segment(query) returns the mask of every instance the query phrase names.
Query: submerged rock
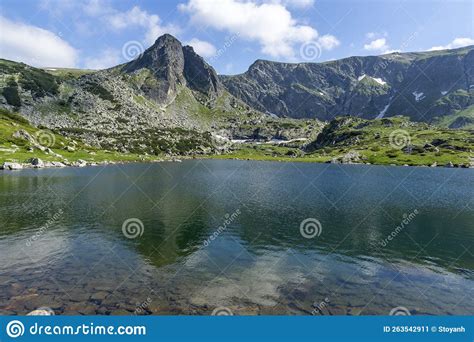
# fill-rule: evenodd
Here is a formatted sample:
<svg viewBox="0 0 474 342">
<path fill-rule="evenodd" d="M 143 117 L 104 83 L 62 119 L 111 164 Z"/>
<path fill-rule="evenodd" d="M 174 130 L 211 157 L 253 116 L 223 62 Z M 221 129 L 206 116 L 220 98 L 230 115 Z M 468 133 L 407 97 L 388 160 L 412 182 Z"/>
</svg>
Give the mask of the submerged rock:
<svg viewBox="0 0 474 342">
<path fill-rule="evenodd" d="M 35 310 L 34 310 L 27 314 L 27 316 L 46 316 L 55 315 L 55 311 L 48 307 L 41 307 Z"/>
</svg>

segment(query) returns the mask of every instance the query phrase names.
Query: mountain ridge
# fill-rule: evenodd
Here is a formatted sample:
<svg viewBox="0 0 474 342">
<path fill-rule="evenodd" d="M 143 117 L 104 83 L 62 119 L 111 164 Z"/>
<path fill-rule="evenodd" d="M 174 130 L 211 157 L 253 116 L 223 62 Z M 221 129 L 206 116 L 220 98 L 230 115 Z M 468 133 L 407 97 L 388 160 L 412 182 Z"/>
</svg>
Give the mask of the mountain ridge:
<svg viewBox="0 0 474 342">
<path fill-rule="evenodd" d="M 12 61 L 0 60 L 0 108 L 19 113 L 36 127 L 44 127 L 66 136 L 79 139 L 92 146 L 128 153 L 159 155 L 163 153 L 174 154 L 200 154 L 219 153 L 228 149 L 232 140 L 314 140 L 324 125 L 321 120 L 328 121 L 337 116 L 353 112 L 361 116 L 389 116 L 408 113 L 392 111 L 396 103 L 387 107 L 387 102 L 393 97 L 392 90 L 407 81 L 406 74 L 414 54 L 391 54 L 389 65 L 381 63 L 382 57 L 349 57 L 343 60 L 320 63 L 283 63 L 258 60 L 250 66 L 248 72 L 237 76 L 219 76 L 211 66 L 189 46 L 184 46 L 172 35 L 163 35 L 134 60 L 108 69 L 95 71 L 49 68 L 43 70 Z M 455 111 L 455 117 L 443 116 L 443 126 L 473 127 L 472 90 L 455 90 L 438 99 L 438 110 Z M 469 56 L 474 50 L 469 47 L 446 52 L 427 52 L 421 60 L 438 56 L 459 59 L 460 51 Z M 417 93 L 409 96 L 416 99 L 428 95 Z M 467 72 L 466 85 L 470 85 L 472 74 Z M 396 104 L 401 108 L 410 108 L 410 105 Z"/>
<path fill-rule="evenodd" d="M 312 117 L 329 121 L 337 115 L 347 114 L 371 119 L 380 116 L 406 115 L 417 121 L 434 122 L 440 117 L 453 114 L 474 104 L 473 90 L 474 86 L 474 45 L 457 49 L 426 52 L 395 53 L 378 56 L 353 56 L 338 60 L 319 63 L 286 63 L 263 60 L 256 60 L 245 73 L 234 75 L 225 75 L 219 76 L 229 92 L 255 108 L 281 116 L 304 118 Z M 369 78 L 361 86 L 360 81 L 365 75 L 378 83 L 371 82 Z"/>
<path fill-rule="evenodd" d="M 440 54 L 452 53 L 456 53 L 460 52 L 467 51 L 474 49 L 474 45 L 468 45 L 466 46 L 449 49 L 433 50 L 419 51 L 397 52 L 392 52 L 384 54 L 376 55 L 378 54 L 370 55 L 352 55 L 345 57 L 319 62 L 312 62 L 308 61 L 300 62 L 288 62 L 278 61 L 267 59 L 259 58 L 249 65 L 247 72 L 255 63 L 264 62 L 269 62 L 277 64 L 299 65 L 300 64 L 323 64 L 332 63 L 338 61 L 343 61 L 354 58 L 377 57 L 400 56 L 418 56 Z M 236 74 L 222 74 L 222 76 L 237 76 L 246 72 Z"/>
</svg>

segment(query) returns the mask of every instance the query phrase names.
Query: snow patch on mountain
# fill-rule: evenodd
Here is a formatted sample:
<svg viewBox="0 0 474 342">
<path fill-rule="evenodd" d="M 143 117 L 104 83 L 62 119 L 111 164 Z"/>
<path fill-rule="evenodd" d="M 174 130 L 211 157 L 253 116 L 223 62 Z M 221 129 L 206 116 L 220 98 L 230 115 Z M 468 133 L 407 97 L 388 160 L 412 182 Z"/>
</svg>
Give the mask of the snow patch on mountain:
<svg viewBox="0 0 474 342">
<path fill-rule="evenodd" d="M 368 76 L 365 74 L 362 75 L 358 77 L 358 81 L 360 81 L 367 77 L 370 78 L 378 83 L 382 85 L 386 85 L 388 83 L 386 82 L 381 78 L 377 78 L 369 76 Z"/>
<path fill-rule="evenodd" d="M 386 85 L 387 84 L 383 79 L 379 78 L 371 78 L 374 80 L 378 83 L 382 85 Z"/>
<path fill-rule="evenodd" d="M 424 93 L 422 92 L 415 91 L 411 93 L 415 97 L 415 101 L 418 102 L 424 99 L 425 97 Z"/>
</svg>

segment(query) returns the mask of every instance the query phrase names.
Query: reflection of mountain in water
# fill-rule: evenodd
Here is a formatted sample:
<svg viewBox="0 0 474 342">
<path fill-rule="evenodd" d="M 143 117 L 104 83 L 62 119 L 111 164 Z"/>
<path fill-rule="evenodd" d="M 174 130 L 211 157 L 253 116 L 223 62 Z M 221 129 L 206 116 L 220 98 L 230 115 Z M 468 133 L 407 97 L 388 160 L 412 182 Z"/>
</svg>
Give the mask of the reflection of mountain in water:
<svg viewBox="0 0 474 342">
<path fill-rule="evenodd" d="M 465 205 L 473 198 L 474 190 L 466 185 L 473 182 L 472 170 L 455 170 L 419 168 L 290 164 L 228 161 L 188 161 L 180 164 L 126 165 L 97 168 L 31 171 L 7 174 L 0 178 L 0 216 L 6 219 L 1 231 L 0 250 L 4 252 L 2 272 L 14 281 L 64 299 L 64 290 L 75 294 L 94 289 L 96 297 L 106 296 L 100 291 L 119 292 L 115 301 L 146 296 L 152 288 L 163 307 L 173 306 L 190 313 L 209 305 L 247 306 L 259 313 L 273 307 L 278 313 L 311 312 L 311 303 L 329 297 L 338 305 L 362 308 L 374 293 L 380 293 L 372 304 L 382 306 L 369 312 L 385 312 L 385 306 L 409 305 L 411 300 L 427 313 L 463 314 L 466 308 L 453 305 L 472 289 L 474 262 L 469 250 L 474 244 L 474 232 L 470 229 L 474 213 Z M 43 223 L 59 208 L 65 212 L 29 250 L 36 258 L 31 259 L 22 249 L 26 240 L 38 231 Z M 144 224 L 143 236 L 128 240 L 122 232 L 122 224 L 128 218 L 139 218 Z M 321 222 L 322 234 L 308 240 L 300 234 L 300 221 L 313 217 Z M 384 248 L 380 242 L 394 231 L 405 215 L 416 209 L 419 213 Z M 207 245 L 202 245 L 224 222 L 226 214 L 233 214 L 239 208 L 240 214 Z M 432 298 L 449 292 L 442 304 L 430 302 L 419 295 L 429 287 Z M 0 285 L 0 292 L 7 296 L 16 290 L 9 283 Z M 104 304 L 94 299 L 95 311 Z M 28 203 L 32 211 L 24 211 L 23 203 Z"/>
</svg>

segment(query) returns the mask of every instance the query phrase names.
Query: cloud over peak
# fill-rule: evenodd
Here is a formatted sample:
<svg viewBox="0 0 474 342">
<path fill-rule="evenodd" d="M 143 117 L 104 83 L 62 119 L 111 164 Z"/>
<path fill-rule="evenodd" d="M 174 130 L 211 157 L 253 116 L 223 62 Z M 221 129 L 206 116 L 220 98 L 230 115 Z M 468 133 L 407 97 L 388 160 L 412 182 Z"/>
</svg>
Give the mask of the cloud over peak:
<svg viewBox="0 0 474 342">
<path fill-rule="evenodd" d="M 451 49 L 458 48 L 471 45 L 474 45 L 474 39 L 466 37 L 458 37 L 448 44 L 443 46 L 435 46 L 429 49 L 429 51 L 443 50 L 447 49 Z"/>
<path fill-rule="evenodd" d="M 208 42 L 195 38 L 194 38 L 189 41 L 185 44 L 192 46 L 196 53 L 201 56 L 206 58 L 215 56 L 217 52 L 217 50 L 215 46 Z"/>
<path fill-rule="evenodd" d="M 189 14 L 193 24 L 239 35 L 241 39 L 257 42 L 260 46 L 262 52 L 275 58 L 280 57 L 288 59 L 296 59 L 296 48 L 303 43 L 318 40 L 318 31 L 311 26 L 298 23 L 291 13 L 283 4 L 289 1 L 275 1 L 263 3 L 255 1 L 249 1 L 243 2 L 235 0 L 189 0 L 188 3 L 178 6 L 181 11 Z M 324 48 L 331 49 L 339 44 L 336 38 L 328 35 L 319 43 Z M 313 3 L 306 1 L 299 1 L 300 5 L 304 3 Z"/>
<path fill-rule="evenodd" d="M 373 40 L 369 43 L 364 45 L 364 49 L 370 51 L 376 51 L 381 52 L 387 50 L 388 50 L 389 47 L 388 46 L 385 38 L 379 38 L 374 40 Z"/>
</svg>

